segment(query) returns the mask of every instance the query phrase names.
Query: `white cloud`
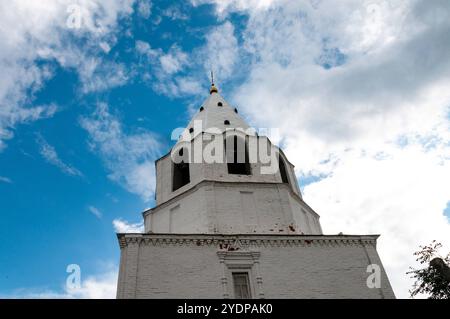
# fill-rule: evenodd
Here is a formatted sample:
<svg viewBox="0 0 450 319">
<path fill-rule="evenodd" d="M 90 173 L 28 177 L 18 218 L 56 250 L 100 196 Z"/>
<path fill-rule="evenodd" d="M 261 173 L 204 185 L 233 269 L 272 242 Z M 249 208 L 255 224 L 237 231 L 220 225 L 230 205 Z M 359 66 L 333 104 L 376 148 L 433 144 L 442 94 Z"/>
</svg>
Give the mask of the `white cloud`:
<svg viewBox="0 0 450 319">
<path fill-rule="evenodd" d="M 136 50 L 139 54 L 147 57 L 148 58 L 153 58 L 157 57 L 160 53 L 160 51 L 152 49 L 149 43 L 145 42 L 146 41 L 137 40 L 135 44 Z"/>
<path fill-rule="evenodd" d="M 212 29 L 206 36 L 206 43 L 203 54 L 204 58 L 203 63 L 206 73 L 209 75 L 210 70 L 213 70 L 218 83 L 223 82 L 231 77 L 233 74 L 234 69 L 238 60 L 238 45 L 237 40 L 234 34 L 234 26 L 228 21 L 223 24 Z"/>
<path fill-rule="evenodd" d="M 10 178 L 2 176 L 0 176 L 0 182 L 11 184 L 12 184 L 12 180 Z"/>
<path fill-rule="evenodd" d="M 161 146 L 154 134 L 144 130 L 140 130 L 136 133 L 127 134 L 123 129 L 122 125 L 118 118 L 110 113 L 107 105 L 100 102 L 91 117 L 86 117 L 81 119 L 81 126 L 89 133 L 91 149 L 99 154 L 106 166 L 110 171 L 109 178 L 121 185 L 129 191 L 138 195 L 145 201 L 149 201 L 152 197 L 154 193 L 155 174 L 154 169 L 154 160 L 157 159 L 160 153 Z"/>
<path fill-rule="evenodd" d="M 188 55 L 182 51 L 176 46 L 173 46 L 167 54 L 164 54 L 159 57 L 161 68 L 165 76 L 170 76 L 182 70 L 183 66 L 187 64 L 188 60 Z"/>
<path fill-rule="evenodd" d="M 93 206 L 88 206 L 88 210 L 96 217 L 99 219 L 101 219 L 103 215 L 101 211 L 97 208 Z"/>
<path fill-rule="evenodd" d="M 0 68 L 2 72 L 0 83 L 0 152 L 5 146 L 5 140 L 12 138 L 14 128 L 19 124 L 52 116 L 55 110 L 53 105 L 33 106 L 34 94 L 43 88 L 46 81 L 53 76 L 52 65 L 56 62 L 62 67 L 76 70 L 82 83 L 81 90 L 85 93 L 124 84 L 127 79 L 126 71 L 122 65 L 114 62 L 104 62 L 100 55 L 109 52 L 110 46 L 118 29 L 117 23 L 120 18 L 132 14 L 134 0 L 80 0 L 75 2 L 71 0 L 50 1 L 52 2 L 12 0 L 0 3 L 0 41 L 2 45 L 0 49 Z M 80 28 L 68 28 L 71 15 L 79 13 Z"/>
<path fill-rule="evenodd" d="M 160 49 L 153 49 L 149 43 L 140 40 L 136 41 L 135 48 L 137 53 L 141 58 L 140 65 L 142 78 L 149 83 L 156 92 L 172 97 L 178 97 L 188 95 L 194 96 L 200 95 L 206 91 L 201 83 L 208 83 L 210 71 L 214 71 L 217 82 L 222 83 L 231 78 L 235 69 L 239 56 L 239 51 L 238 42 L 234 34 L 234 27 L 228 20 L 222 24 L 211 29 L 205 36 L 205 45 L 197 48 L 188 54 L 175 44 L 166 52 Z M 148 71 L 151 66 L 152 74 Z"/>
<path fill-rule="evenodd" d="M 33 107 L 29 106 L 23 107 L 17 105 L 19 104 L 3 104 L 0 100 L 0 106 L 2 109 L 0 113 L 0 153 L 6 146 L 5 141 L 13 137 L 12 129 L 15 127 L 16 123 L 26 123 L 34 121 L 40 119 L 52 117 L 56 112 L 57 108 L 54 104 L 34 106 Z M 0 83 L 2 80 L 0 78 Z M 1 95 L 0 98 L 1 101 Z"/>
<path fill-rule="evenodd" d="M 138 3 L 138 12 L 140 16 L 146 19 L 147 19 L 150 17 L 151 13 L 152 5 L 151 1 L 147 0 L 140 0 Z"/>
<path fill-rule="evenodd" d="M 111 49 L 111 47 L 107 42 L 103 41 L 99 43 L 100 48 L 106 53 L 109 53 Z"/>
<path fill-rule="evenodd" d="M 214 3 L 216 6 L 216 13 L 219 17 L 223 17 L 231 12 L 238 11 L 245 11 L 250 9 L 257 10 L 263 10 L 268 8 L 274 3 L 279 2 L 276 0 L 191 0 L 191 2 L 194 6 L 198 6 L 202 4 L 209 3 Z"/>
<path fill-rule="evenodd" d="M 153 49 L 150 44 L 144 41 L 138 40 L 135 44 L 135 49 L 140 58 L 139 68 L 142 70 L 140 73 L 143 80 L 149 83 L 156 92 L 172 97 L 176 96 L 193 95 L 199 94 L 202 90 L 202 86 L 196 77 L 191 75 L 185 75 L 190 68 L 196 64 L 189 59 L 193 57 L 190 56 L 175 44 L 165 53 L 162 49 Z M 152 73 L 148 70 L 151 68 Z"/>
<path fill-rule="evenodd" d="M 181 7 L 177 5 L 172 5 L 163 11 L 162 15 L 169 18 L 172 20 L 188 20 L 189 18 L 188 14 L 184 12 L 183 11 Z"/>
<path fill-rule="evenodd" d="M 61 160 L 54 147 L 48 144 L 46 140 L 40 135 L 37 135 L 36 141 L 39 146 L 39 151 L 42 157 L 49 163 L 55 166 L 61 170 L 65 174 L 73 176 L 83 177 L 83 174 L 76 168 L 70 165 L 65 163 Z"/>
<path fill-rule="evenodd" d="M 248 73 L 248 80 L 230 97 L 258 127 L 280 127 L 282 142 L 288 157 L 295 165 L 301 182 L 305 177 L 316 176 L 324 179 L 304 187 L 305 198 L 322 217 L 322 225 L 325 233 L 381 233 L 378 249 L 398 297 L 407 297 L 411 282 L 405 273 L 414 263 L 413 252 L 432 239 L 440 239 L 449 245 L 450 223 L 443 213 L 449 200 L 450 144 L 449 124 L 450 46 L 450 8 L 446 1 L 352 1 L 280 1 L 266 2 L 258 6 L 246 1 L 217 1 L 217 13 L 224 20 L 230 12 L 239 11 L 248 15 L 248 21 L 242 34 L 242 53 L 247 57 L 235 69 Z"/>
<path fill-rule="evenodd" d="M 118 273 L 117 267 L 108 267 L 110 268 L 103 273 L 89 276 L 84 280 L 82 271 L 81 276 L 81 287 L 70 289 L 65 286 L 62 288 L 62 292 L 48 289 L 32 288 L 17 289 L 11 294 L 1 296 L 1 298 L 16 299 L 23 299 L 21 298 L 30 299 L 115 299 L 116 296 Z"/>
<path fill-rule="evenodd" d="M 81 287 L 80 289 L 71 290 L 67 290 L 66 292 L 70 298 L 85 299 L 115 299 L 116 297 L 118 273 L 117 269 L 114 269 L 100 275 L 87 277 L 85 280 L 82 280 Z"/>
<path fill-rule="evenodd" d="M 192 95 L 204 93 L 205 91 L 199 81 L 193 77 L 187 76 L 183 77 L 178 77 L 175 79 L 177 86 L 177 90 L 182 94 L 192 94 Z"/>
<path fill-rule="evenodd" d="M 113 221 L 113 225 L 116 232 L 117 233 L 143 233 L 144 231 L 144 224 L 143 222 L 139 223 L 129 223 L 129 222 L 122 219 L 114 219 Z"/>
<path fill-rule="evenodd" d="M 103 62 L 96 58 L 87 58 L 79 69 L 79 75 L 82 82 L 82 92 L 86 93 L 106 90 L 113 87 L 120 86 L 126 83 L 128 79 L 127 71 L 124 65 L 111 62 Z"/>
</svg>

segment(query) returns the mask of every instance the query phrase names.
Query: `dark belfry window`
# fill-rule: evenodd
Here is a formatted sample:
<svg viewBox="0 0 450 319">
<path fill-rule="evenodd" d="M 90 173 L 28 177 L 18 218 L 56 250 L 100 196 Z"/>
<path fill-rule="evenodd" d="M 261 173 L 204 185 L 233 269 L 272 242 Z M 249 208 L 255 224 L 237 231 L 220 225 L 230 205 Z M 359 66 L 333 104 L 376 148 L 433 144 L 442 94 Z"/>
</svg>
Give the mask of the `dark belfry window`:
<svg viewBox="0 0 450 319">
<path fill-rule="evenodd" d="M 279 156 L 279 169 L 282 181 L 282 183 L 290 184 L 289 183 L 289 181 L 287 172 L 285 163 L 280 154 Z"/>
<path fill-rule="evenodd" d="M 222 102 L 218 102 L 218 106 L 221 107 L 223 106 L 223 103 Z"/>
<path fill-rule="evenodd" d="M 201 113 L 204 109 L 203 105 L 201 108 L 200 106 L 200 111 Z"/>
<path fill-rule="evenodd" d="M 229 120 L 225 120 L 224 123 L 224 125 L 230 125 L 230 121 Z"/>
<path fill-rule="evenodd" d="M 250 166 L 247 145 L 245 139 L 234 135 L 226 138 L 225 143 L 226 157 L 228 169 L 228 174 L 245 175 L 251 175 L 251 171 Z"/>
<path fill-rule="evenodd" d="M 178 153 L 179 157 L 177 161 L 178 162 L 174 162 L 173 167 L 173 177 L 172 190 L 175 191 L 180 188 L 190 183 L 190 180 L 189 161 L 184 157 L 189 154 L 184 149 L 180 149 L 179 154 Z"/>
</svg>

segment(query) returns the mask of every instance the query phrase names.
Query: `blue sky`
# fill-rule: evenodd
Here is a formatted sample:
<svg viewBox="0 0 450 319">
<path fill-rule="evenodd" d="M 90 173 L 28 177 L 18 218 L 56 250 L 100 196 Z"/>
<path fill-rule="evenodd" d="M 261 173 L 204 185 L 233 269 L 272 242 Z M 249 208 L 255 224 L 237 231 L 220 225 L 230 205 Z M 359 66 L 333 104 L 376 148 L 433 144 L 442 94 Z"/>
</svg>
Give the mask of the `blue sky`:
<svg viewBox="0 0 450 319">
<path fill-rule="evenodd" d="M 110 172 L 103 161 L 89 146 L 89 138 L 79 121 L 91 114 L 99 103 L 107 103 L 126 131 L 150 130 L 161 145 L 155 152 L 162 155 L 171 146 L 170 133 L 175 128 L 185 125 L 189 118 L 188 106 L 206 97 L 209 83 L 205 71 L 202 84 L 203 96 L 167 96 L 152 89 L 151 82 L 140 79 L 140 73 L 152 70 L 147 64 L 136 66 L 141 58 L 134 50 L 136 40 L 151 41 L 152 45 L 164 51 L 168 50 L 175 44 L 184 50 L 189 51 L 205 42 L 204 35 L 210 28 L 220 24 L 214 16 L 211 5 L 204 5 L 184 13 L 189 15 L 189 20 L 161 16 L 163 11 L 172 8 L 185 11 L 183 3 L 154 2 L 151 9 L 153 18 L 162 18 L 158 25 L 134 13 L 118 26 L 117 43 L 111 50 L 105 60 L 123 64 L 128 69 L 137 68 L 124 85 L 86 93 L 80 92 L 80 80 L 74 70 L 64 68 L 55 60 L 44 60 L 35 62 L 52 70 L 52 75 L 31 98 L 30 105 L 57 105 L 58 110 L 51 118 L 18 125 L 0 156 L 0 174 L 5 180 L 0 183 L 1 213 L 0 219 L 5 232 L 2 237 L 2 248 L 0 286 L 2 295 L 15 294 L 17 289 L 28 288 L 32 291 L 61 291 L 67 275 L 66 266 L 73 263 L 79 264 L 83 275 L 94 274 L 105 270 L 109 263 L 118 264 L 119 251 L 112 220 L 121 218 L 134 222 L 141 222 L 141 212 L 154 204 L 153 199 L 145 200 L 108 178 Z M 52 163 L 41 151 L 44 143 L 53 148 L 62 164 L 75 169 L 75 173 Z M 101 213 L 101 217 L 94 215 L 88 207 L 94 207 Z M 131 30 L 133 36 L 125 36 L 124 28 Z M 79 39 L 81 47 L 84 39 Z"/>
<path fill-rule="evenodd" d="M 14 1 L 0 4 L 0 61 L 3 71 L 0 84 L 0 224 L 3 230 L 0 246 L 0 296 L 20 297 L 70 296 L 64 288 L 67 264 L 78 264 L 87 283 L 76 297 L 113 296 L 120 252 L 114 231 L 140 227 L 142 210 L 153 205 L 154 161 L 171 147 L 170 134 L 174 128 L 183 127 L 208 94 L 209 70 L 214 69 L 220 92 L 239 109 L 248 122 L 258 128 L 280 128 L 280 143 L 295 166 L 306 201 L 321 215 L 325 233 L 381 233 L 379 250 L 398 296 L 406 297 L 410 283 L 404 273 L 414 261 L 412 254 L 418 246 L 436 238 L 449 245 L 450 160 L 449 153 L 450 59 L 447 54 L 450 44 L 448 38 L 450 9 L 445 1 L 347 1 L 331 4 L 321 1 L 218 1 L 80 0 L 49 3 Z M 74 10 L 81 9 L 81 26 L 74 28 L 66 24 Z"/>
</svg>

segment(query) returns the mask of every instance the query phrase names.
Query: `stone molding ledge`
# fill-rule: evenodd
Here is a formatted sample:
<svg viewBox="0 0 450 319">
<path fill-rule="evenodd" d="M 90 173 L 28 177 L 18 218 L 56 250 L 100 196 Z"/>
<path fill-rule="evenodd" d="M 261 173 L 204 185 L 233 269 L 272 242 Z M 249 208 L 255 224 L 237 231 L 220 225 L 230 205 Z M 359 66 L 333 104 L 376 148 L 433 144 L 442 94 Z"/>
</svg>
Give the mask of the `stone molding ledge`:
<svg viewBox="0 0 450 319">
<path fill-rule="evenodd" d="M 244 251 L 251 248 L 264 247 L 305 247 L 328 246 L 334 247 L 341 246 L 364 246 L 371 245 L 376 247 L 376 242 L 379 235 L 274 235 L 270 234 L 266 235 L 236 234 L 223 235 L 207 234 L 170 234 L 140 233 L 119 233 L 117 235 L 121 249 L 131 244 L 162 246 L 214 246 L 227 251 L 232 251 L 239 250 Z"/>
</svg>

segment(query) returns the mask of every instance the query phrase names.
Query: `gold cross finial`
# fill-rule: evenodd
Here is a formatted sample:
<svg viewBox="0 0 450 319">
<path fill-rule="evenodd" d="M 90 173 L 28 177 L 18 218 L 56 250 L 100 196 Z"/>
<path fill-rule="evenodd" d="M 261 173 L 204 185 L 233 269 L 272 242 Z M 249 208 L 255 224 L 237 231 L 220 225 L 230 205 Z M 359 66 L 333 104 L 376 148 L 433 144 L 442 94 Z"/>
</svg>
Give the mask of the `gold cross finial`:
<svg viewBox="0 0 450 319">
<path fill-rule="evenodd" d="M 212 69 L 211 72 L 211 83 L 210 94 L 214 93 L 218 93 L 218 91 L 214 84 L 214 77 Z"/>
</svg>

